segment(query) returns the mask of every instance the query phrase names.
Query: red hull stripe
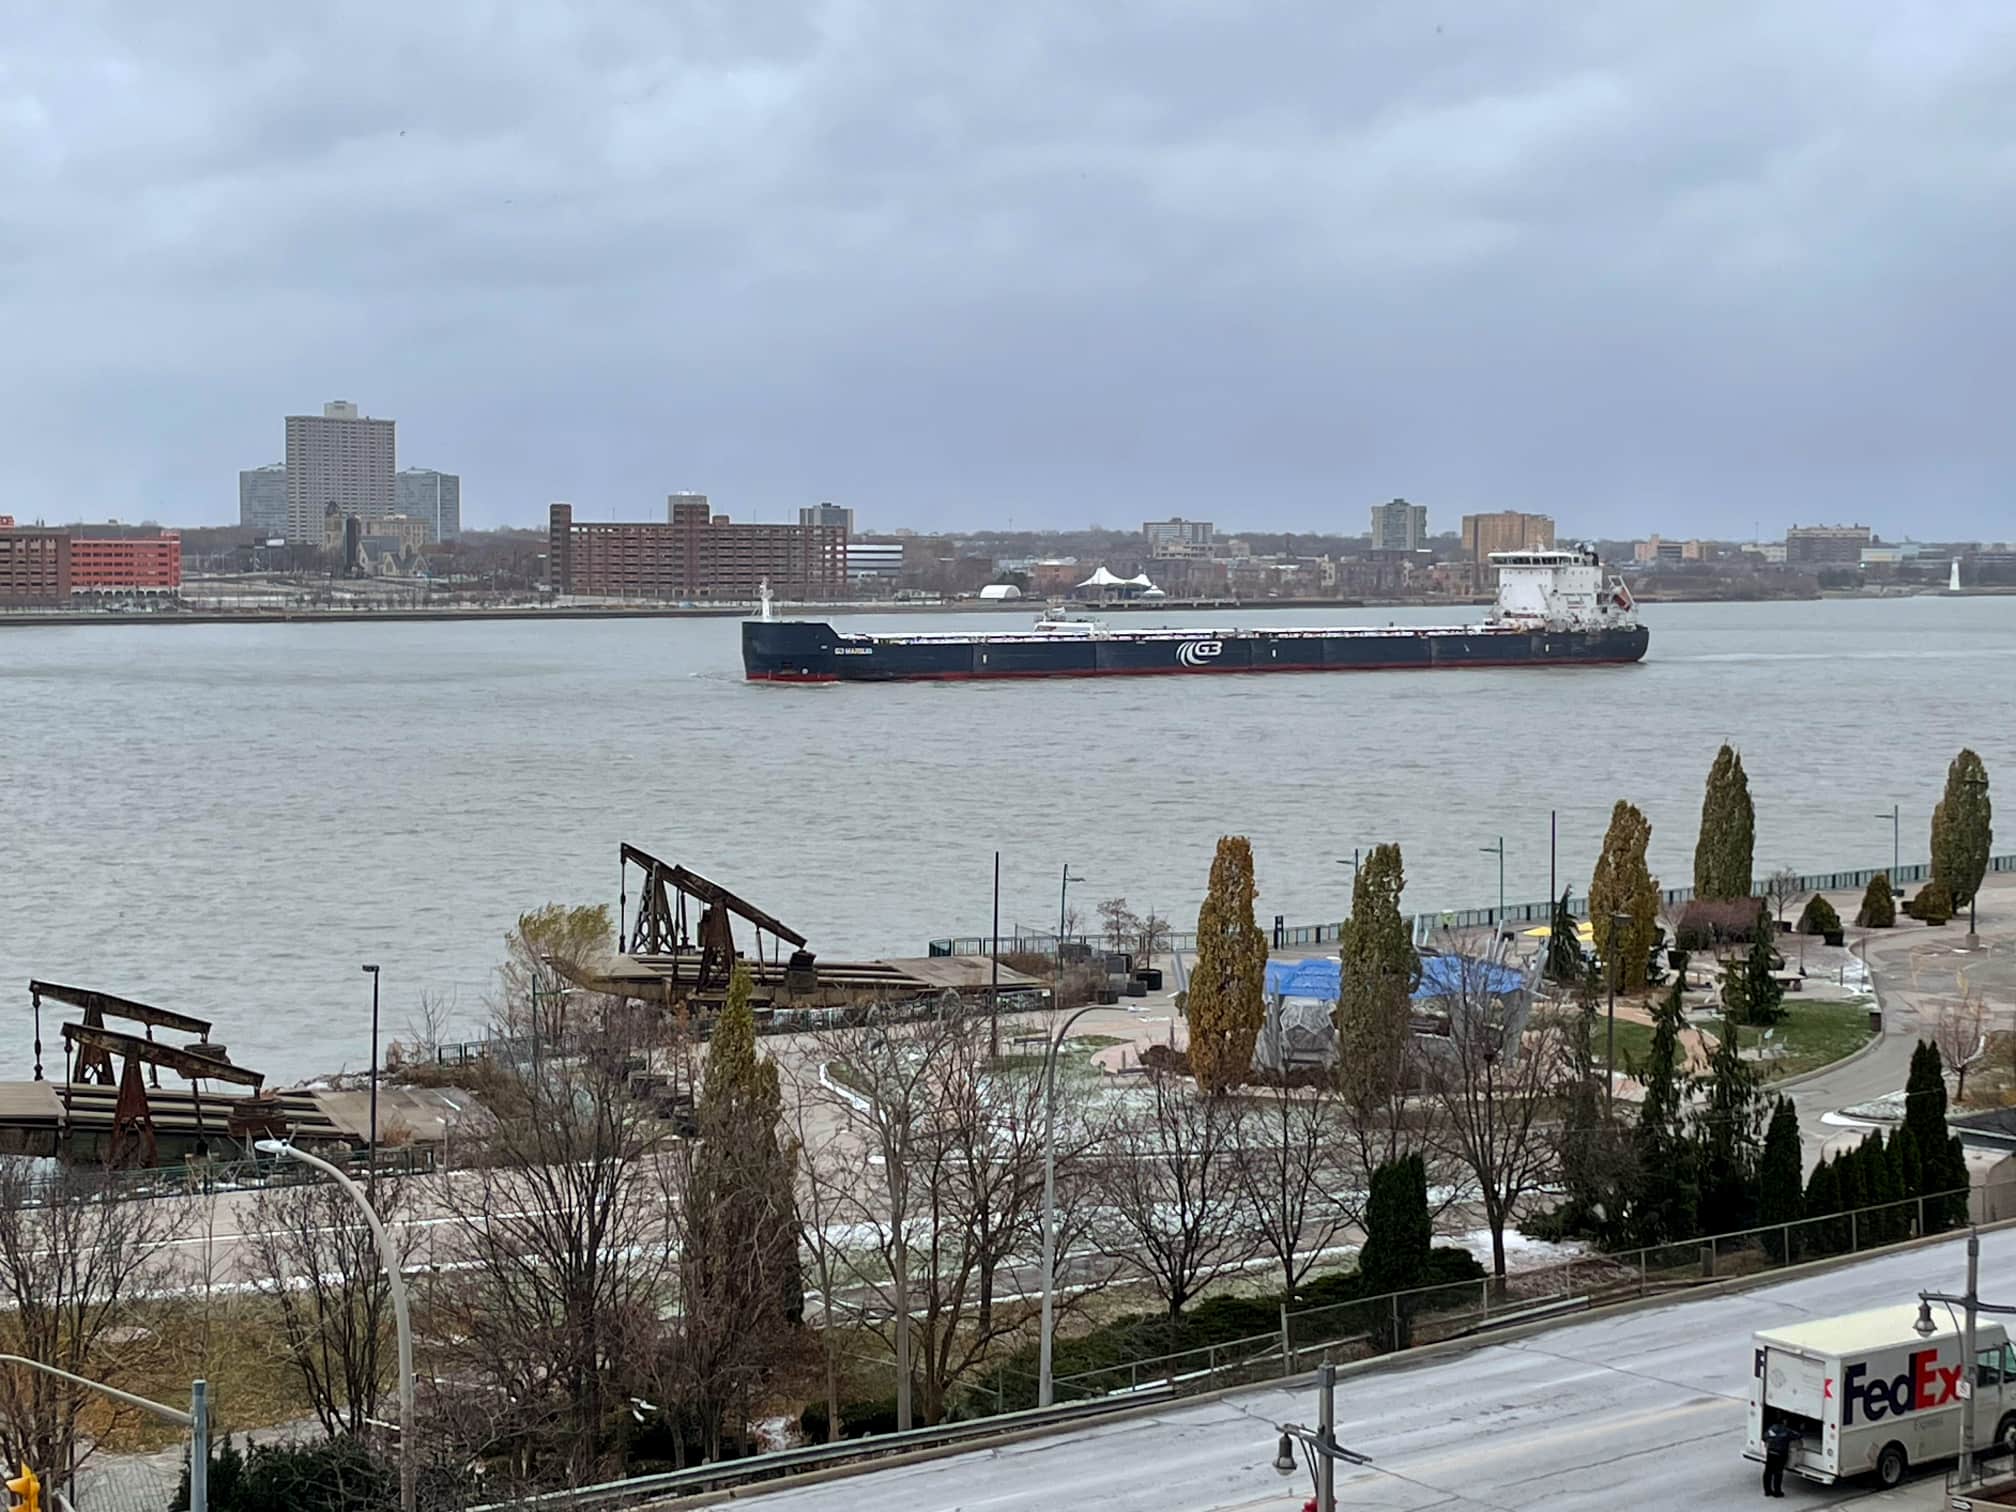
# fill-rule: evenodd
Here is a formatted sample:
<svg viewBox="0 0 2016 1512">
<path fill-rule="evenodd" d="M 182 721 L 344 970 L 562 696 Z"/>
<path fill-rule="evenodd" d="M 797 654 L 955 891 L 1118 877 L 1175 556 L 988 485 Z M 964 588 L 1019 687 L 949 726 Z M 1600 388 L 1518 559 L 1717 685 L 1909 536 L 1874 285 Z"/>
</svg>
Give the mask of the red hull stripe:
<svg viewBox="0 0 2016 1512">
<path fill-rule="evenodd" d="M 1098 668 L 1058 670 L 1031 670 L 930 672 L 882 677 L 845 678 L 834 674 L 747 671 L 744 680 L 796 683 L 959 681 L 1040 678 L 1083 678 L 1109 676 L 1349 672 L 1401 670 L 1462 670 L 1519 667 L 1570 667 L 1636 664 L 1641 657 L 1586 659 L 1500 659 L 1437 663 L 1393 662 L 1327 666 L 1291 665 L 1184 667 Z"/>
</svg>

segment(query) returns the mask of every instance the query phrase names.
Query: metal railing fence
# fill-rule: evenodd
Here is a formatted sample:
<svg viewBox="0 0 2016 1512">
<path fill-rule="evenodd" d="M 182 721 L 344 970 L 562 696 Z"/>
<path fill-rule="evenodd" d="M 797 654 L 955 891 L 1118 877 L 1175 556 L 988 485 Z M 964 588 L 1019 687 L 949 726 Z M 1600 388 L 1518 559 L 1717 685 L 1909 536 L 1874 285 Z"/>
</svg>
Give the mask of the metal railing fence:
<svg viewBox="0 0 2016 1512">
<path fill-rule="evenodd" d="M 1429 944 L 1437 930 L 1491 928 L 1514 924 L 1546 924 L 1552 920 L 1555 903 L 1552 899 L 1509 904 L 1501 911 L 1494 907 L 1416 913 L 1413 920 L 1416 947 Z M 1862 889 L 1878 875 L 1887 875 L 1899 886 L 1923 883 L 1931 878 L 1930 862 L 1891 867 L 1881 866 L 1832 870 L 1798 875 L 1791 888 L 1800 894 Z M 1277 917 L 1270 931 L 1272 949 L 1337 943 L 1340 937 L 1340 922 L 1292 925 Z M 1056 933 L 1019 933 L 998 937 L 1000 953 L 1055 956 L 1060 944 Z M 997 942 L 992 937 L 981 935 L 945 937 L 929 941 L 930 956 L 986 955 Z M 1095 935 L 1064 935 L 1064 946 L 1098 951 L 1112 948 L 1111 942 Z M 1194 952 L 1195 932 L 1173 931 L 1164 936 L 1166 951 Z M 1662 904 L 1673 907 L 1693 900 L 1692 887 L 1662 889 Z M 1990 857 L 1990 873 L 2016 873 L 2016 853 Z M 1588 918 L 1588 898 L 1570 895 L 1568 905 L 1572 917 Z"/>
</svg>

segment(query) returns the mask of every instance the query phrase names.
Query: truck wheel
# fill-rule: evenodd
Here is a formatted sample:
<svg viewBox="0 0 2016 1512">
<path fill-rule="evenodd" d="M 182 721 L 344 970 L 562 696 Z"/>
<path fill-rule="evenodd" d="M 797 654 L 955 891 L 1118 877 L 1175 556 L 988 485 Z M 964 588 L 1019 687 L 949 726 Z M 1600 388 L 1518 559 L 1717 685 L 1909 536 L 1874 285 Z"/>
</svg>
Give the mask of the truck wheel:
<svg viewBox="0 0 2016 1512">
<path fill-rule="evenodd" d="M 1996 1429 L 1995 1442 L 2005 1445 L 2016 1444 L 2016 1412 L 2003 1414 Z"/>
<path fill-rule="evenodd" d="M 1902 1445 L 1894 1441 L 1884 1446 L 1876 1463 L 1876 1476 L 1881 1486 L 1887 1489 L 1897 1487 L 1904 1478 L 1908 1465 L 1907 1455 Z"/>
</svg>

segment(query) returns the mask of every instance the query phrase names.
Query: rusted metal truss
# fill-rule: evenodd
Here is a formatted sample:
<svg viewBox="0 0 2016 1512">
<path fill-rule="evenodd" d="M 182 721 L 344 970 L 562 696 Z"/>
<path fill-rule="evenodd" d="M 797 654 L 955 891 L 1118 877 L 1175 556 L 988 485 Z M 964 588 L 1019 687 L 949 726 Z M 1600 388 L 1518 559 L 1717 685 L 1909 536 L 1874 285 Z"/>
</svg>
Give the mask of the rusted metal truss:
<svg viewBox="0 0 2016 1512">
<path fill-rule="evenodd" d="M 35 1080 L 43 1080 L 40 1010 L 44 998 L 83 1009 L 83 1027 L 103 1031 L 107 1017 L 145 1025 L 147 1042 L 152 1043 L 152 1032 L 156 1027 L 194 1035 L 207 1041 L 212 1025 L 210 1021 L 95 990 L 31 979 L 29 986 L 35 1021 Z M 95 1044 L 79 1040 L 76 1057 L 67 1074 L 69 1081 L 113 1085 L 114 1077 L 110 1054 Z M 149 1061 L 151 1084 L 159 1086 L 157 1063 Z"/>
<path fill-rule="evenodd" d="M 764 960 L 764 936 L 772 937 L 772 959 L 781 957 L 783 942 L 802 949 L 806 937 L 731 891 L 683 867 L 669 863 L 625 842 L 619 850 L 619 940 L 623 933 L 629 872 L 633 864 L 643 872 L 643 884 L 634 923 L 630 929 L 626 946 L 632 955 L 651 958 L 697 957 L 693 986 L 701 991 L 726 985 L 737 956 L 731 916 L 738 916 L 755 929 L 757 961 Z M 698 908 L 697 924 L 689 919 L 689 902 Z"/>
<path fill-rule="evenodd" d="M 64 1125 L 72 1120 L 72 1087 L 115 1085 L 114 1060 L 121 1061 L 107 1157 L 113 1164 L 156 1163 L 157 1139 L 147 1079 L 158 1090 L 161 1067 L 180 1074 L 190 1082 L 199 1137 L 203 1128 L 200 1082 L 210 1080 L 247 1085 L 257 1094 L 265 1081 L 264 1074 L 231 1064 L 220 1048 L 208 1044 L 211 1021 L 97 991 L 35 980 L 30 982 L 36 1026 L 36 1077 L 42 1078 L 40 1013 L 44 998 L 83 1009 L 82 1022 L 63 1023 L 66 1075 L 61 1087 Z M 200 1043 L 187 1047 L 164 1044 L 152 1038 L 156 1028 L 197 1035 Z M 105 1028 L 107 1018 L 143 1025 L 145 1036 Z"/>
<path fill-rule="evenodd" d="M 67 1023 L 61 1029 L 67 1043 L 91 1050 L 108 1061 L 114 1054 L 150 1066 L 165 1067 L 192 1081 L 215 1080 L 249 1086 L 256 1092 L 263 1087 L 265 1075 L 200 1050 L 166 1045 L 141 1037 L 87 1025 Z"/>
</svg>

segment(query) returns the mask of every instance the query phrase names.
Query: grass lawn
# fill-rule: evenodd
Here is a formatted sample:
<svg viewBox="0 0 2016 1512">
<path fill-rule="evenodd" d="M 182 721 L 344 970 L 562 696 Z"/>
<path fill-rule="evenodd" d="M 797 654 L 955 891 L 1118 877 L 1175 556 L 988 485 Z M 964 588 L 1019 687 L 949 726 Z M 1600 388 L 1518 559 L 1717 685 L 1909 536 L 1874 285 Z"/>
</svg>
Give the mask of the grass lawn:
<svg viewBox="0 0 2016 1512">
<path fill-rule="evenodd" d="M 1739 1042 L 1744 1049 L 1754 1049 L 1766 1034 L 1782 1053 L 1759 1065 L 1766 1082 L 1814 1070 L 1852 1054 L 1870 1040 L 1870 1003 L 1862 998 L 1843 1002 L 1805 1001 L 1795 994 L 1785 997 L 1786 1017 L 1777 1025 L 1763 1031 L 1746 1026 L 1738 1029 Z"/>
<path fill-rule="evenodd" d="M 1652 1026 L 1619 1017 L 1615 1025 L 1616 1069 L 1623 1070 L 1643 1067 L 1649 1059 L 1653 1035 Z M 1605 1065 L 1608 1027 L 1606 1018 L 1600 1011 L 1593 1027 L 1593 1050 L 1595 1063 L 1600 1068 Z"/>
</svg>

